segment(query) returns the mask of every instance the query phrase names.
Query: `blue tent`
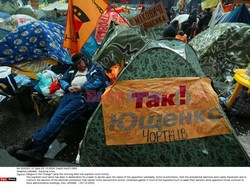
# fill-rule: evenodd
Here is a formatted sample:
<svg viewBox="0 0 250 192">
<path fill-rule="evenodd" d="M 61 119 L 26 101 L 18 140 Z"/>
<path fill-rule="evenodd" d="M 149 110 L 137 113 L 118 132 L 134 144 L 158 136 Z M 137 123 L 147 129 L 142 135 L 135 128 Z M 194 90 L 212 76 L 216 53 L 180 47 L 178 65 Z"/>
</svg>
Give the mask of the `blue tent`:
<svg viewBox="0 0 250 192">
<path fill-rule="evenodd" d="M 246 4 L 243 4 L 241 5 L 230 12 L 224 19 L 224 20 L 221 21 L 221 23 L 232 22 L 236 22 L 250 24 L 250 16 L 248 10 L 245 5 Z"/>
</svg>

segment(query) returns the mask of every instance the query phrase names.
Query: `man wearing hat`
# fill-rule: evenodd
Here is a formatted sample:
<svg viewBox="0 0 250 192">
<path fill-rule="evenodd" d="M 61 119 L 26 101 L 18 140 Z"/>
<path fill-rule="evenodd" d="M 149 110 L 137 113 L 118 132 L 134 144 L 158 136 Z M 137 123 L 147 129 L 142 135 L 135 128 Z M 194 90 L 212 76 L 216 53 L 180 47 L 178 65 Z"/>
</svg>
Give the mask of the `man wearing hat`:
<svg viewBox="0 0 250 192">
<path fill-rule="evenodd" d="M 48 149 L 50 145 L 55 139 L 59 134 L 63 128 L 67 125 L 74 119 L 80 116 L 81 114 L 91 112 L 97 107 L 98 103 L 98 98 L 100 97 L 100 93 L 103 93 L 105 89 L 105 76 L 104 69 L 97 63 L 88 59 L 81 53 L 77 53 L 71 58 L 74 64 L 72 69 L 71 67 L 64 75 L 60 81 L 61 88 L 66 92 L 62 99 L 56 111 L 47 125 L 42 128 L 36 132 L 31 137 L 27 139 L 21 144 L 12 146 L 7 149 L 8 153 L 12 156 L 22 161 L 31 161 L 35 162 L 42 161 L 44 156 Z M 91 92 L 91 100 L 86 96 Z"/>
</svg>

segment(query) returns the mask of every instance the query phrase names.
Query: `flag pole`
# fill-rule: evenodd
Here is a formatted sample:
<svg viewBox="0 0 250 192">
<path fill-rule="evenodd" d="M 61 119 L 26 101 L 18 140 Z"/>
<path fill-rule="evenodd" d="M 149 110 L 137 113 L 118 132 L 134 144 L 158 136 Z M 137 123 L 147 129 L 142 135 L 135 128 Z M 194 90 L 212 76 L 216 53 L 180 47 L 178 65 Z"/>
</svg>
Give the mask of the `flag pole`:
<svg viewBox="0 0 250 192">
<path fill-rule="evenodd" d="M 233 3 L 232 10 L 231 11 L 235 8 L 236 4 L 236 0 L 234 0 Z"/>
</svg>

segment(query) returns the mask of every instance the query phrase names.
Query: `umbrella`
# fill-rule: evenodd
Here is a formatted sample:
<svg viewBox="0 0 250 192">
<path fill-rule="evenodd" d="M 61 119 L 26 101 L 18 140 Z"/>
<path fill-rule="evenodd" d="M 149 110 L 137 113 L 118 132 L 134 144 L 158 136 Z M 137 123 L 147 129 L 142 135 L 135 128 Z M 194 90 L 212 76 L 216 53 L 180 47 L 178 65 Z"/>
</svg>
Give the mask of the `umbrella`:
<svg viewBox="0 0 250 192">
<path fill-rule="evenodd" d="M 173 21 L 176 20 L 178 20 L 180 24 L 181 23 L 182 23 L 188 20 L 189 14 L 182 14 L 180 15 L 179 15 L 173 19 Z"/>
</svg>

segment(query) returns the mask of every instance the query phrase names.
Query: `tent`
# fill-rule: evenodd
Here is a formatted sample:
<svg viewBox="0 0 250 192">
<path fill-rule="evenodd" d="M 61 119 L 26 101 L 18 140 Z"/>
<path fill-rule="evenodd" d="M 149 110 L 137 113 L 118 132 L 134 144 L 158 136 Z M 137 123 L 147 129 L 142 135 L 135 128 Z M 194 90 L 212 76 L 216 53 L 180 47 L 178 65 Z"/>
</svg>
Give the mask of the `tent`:
<svg viewBox="0 0 250 192">
<path fill-rule="evenodd" d="M 0 3 L 0 12 L 4 12 L 13 15 L 11 14 L 15 14 L 18 9 L 14 4 L 8 1 L 7 1 L 3 3 Z"/>
<path fill-rule="evenodd" d="M 131 19 L 136 16 L 140 14 L 142 12 L 139 10 L 130 10 L 130 12 L 128 13 L 122 12 L 121 15 L 127 19 L 129 19 L 127 20 Z"/>
<path fill-rule="evenodd" d="M 68 7 L 68 3 L 64 3 L 57 1 L 52 2 L 48 1 L 49 3 L 49 5 L 41 9 L 44 11 L 53 11 L 55 7 L 56 9 L 57 7 L 58 11 L 67 11 Z"/>
<path fill-rule="evenodd" d="M 233 73 L 234 69 L 239 68 L 245 68 L 250 62 L 250 46 L 249 48 L 250 40 L 250 26 L 246 24 L 236 23 L 223 23 L 219 24 L 212 28 L 210 28 L 199 34 L 191 40 L 190 44 L 195 50 L 199 59 L 201 66 L 202 70 L 206 73 L 206 75 L 214 80 L 224 82 L 229 77 L 233 77 Z"/>
<path fill-rule="evenodd" d="M 250 15 L 248 10 L 245 5 L 246 4 L 243 4 L 239 6 L 230 12 L 221 22 L 222 23 L 230 22 L 234 22 L 250 24 Z"/>
<path fill-rule="evenodd" d="M 60 16 L 56 18 L 50 17 L 45 16 L 47 17 L 45 17 L 40 19 L 42 21 L 43 20 L 56 23 L 64 27 L 66 26 L 66 16 Z"/>
<path fill-rule="evenodd" d="M 239 6 L 230 12 L 227 12 L 225 13 L 222 5 L 220 1 L 217 6 L 213 13 L 212 17 L 209 23 L 210 28 L 211 27 L 214 27 L 216 24 L 221 23 L 225 23 L 229 22 L 233 23 L 234 22 L 250 24 L 250 17 L 249 12 L 245 5 L 246 4 L 243 4 Z"/>
<path fill-rule="evenodd" d="M 64 33 L 64 27 L 54 23 L 37 21 L 34 21 L 21 26 L 17 30 L 10 33 L 4 38 L 0 42 L 0 65 L 8 65 L 12 64 L 25 62 L 43 58 L 52 58 L 57 61 L 63 64 L 72 64 L 71 57 L 69 54 L 68 50 L 62 47 L 62 41 Z"/>
<path fill-rule="evenodd" d="M 22 7 L 17 10 L 15 14 L 22 14 L 30 16 L 36 18 L 36 16 L 35 12 L 31 6 L 29 5 Z"/>
<path fill-rule="evenodd" d="M 214 136 L 188 140 L 184 140 L 176 142 L 156 143 L 146 144 L 111 146 L 106 146 L 105 139 L 102 108 L 100 104 L 92 116 L 88 123 L 80 150 L 80 162 L 81 166 L 168 166 L 245 166 L 249 165 L 249 161 L 248 157 L 234 134 Z M 171 77 L 202 77 L 204 75 L 199 65 L 191 62 L 196 58 L 195 53 L 191 47 L 187 44 L 183 44 L 184 54 L 181 54 L 173 48 L 182 46 L 176 40 L 169 42 L 171 40 L 153 41 L 147 43 L 144 48 L 139 51 L 130 61 L 128 65 L 122 72 L 118 78 L 118 81 L 140 79 Z M 172 43 L 172 48 L 167 47 L 168 43 Z"/>
<path fill-rule="evenodd" d="M 229 13 L 225 13 L 224 10 L 224 9 L 221 2 L 219 2 L 217 6 L 214 11 L 213 10 L 212 16 L 210 20 L 208 25 L 209 27 L 213 27 L 217 24 L 221 22 Z"/>
<path fill-rule="evenodd" d="M 93 60 L 100 62 L 104 67 L 104 68 L 108 69 L 114 65 L 116 64 L 120 64 L 123 59 L 127 61 L 137 52 L 144 46 L 146 41 L 137 31 L 141 30 L 137 27 L 132 27 L 116 25 L 114 22 L 111 22 L 108 32 L 106 33 L 104 38 L 99 48 L 96 53 L 93 57 Z"/>
<path fill-rule="evenodd" d="M 0 27 L 0 42 L 1 40 L 1 39 L 5 37 L 9 32 L 8 30 L 2 29 Z"/>
<path fill-rule="evenodd" d="M 6 19 L 1 23 L 0 24 L 0 28 L 3 29 L 11 31 L 13 31 L 17 30 L 18 27 L 27 23 L 32 22 L 30 21 L 35 21 L 36 19 L 30 16 L 21 14 L 16 14 L 18 15 L 13 15 L 10 17 Z"/>
<path fill-rule="evenodd" d="M 164 29 L 167 25 L 167 23 L 164 24 L 159 26 L 156 26 L 152 28 L 145 30 L 141 29 L 141 33 L 140 31 L 141 35 L 145 36 L 143 35 L 145 35 L 150 39 L 156 40 L 161 39 L 163 38 L 162 34 Z"/>
<path fill-rule="evenodd" d="M 55 18 L 56 16 L 56 14 L 54 10 L 56 7 L 59 13 L 66 13 L 68 9 L 68 3 L 63 3 L 58 1 L 54 1 L 56 2 L 51 3 L 47 6 L 43 8 L 40 9 L 43 10 L 49 18 L 50 17 Z"/>
</svg>

